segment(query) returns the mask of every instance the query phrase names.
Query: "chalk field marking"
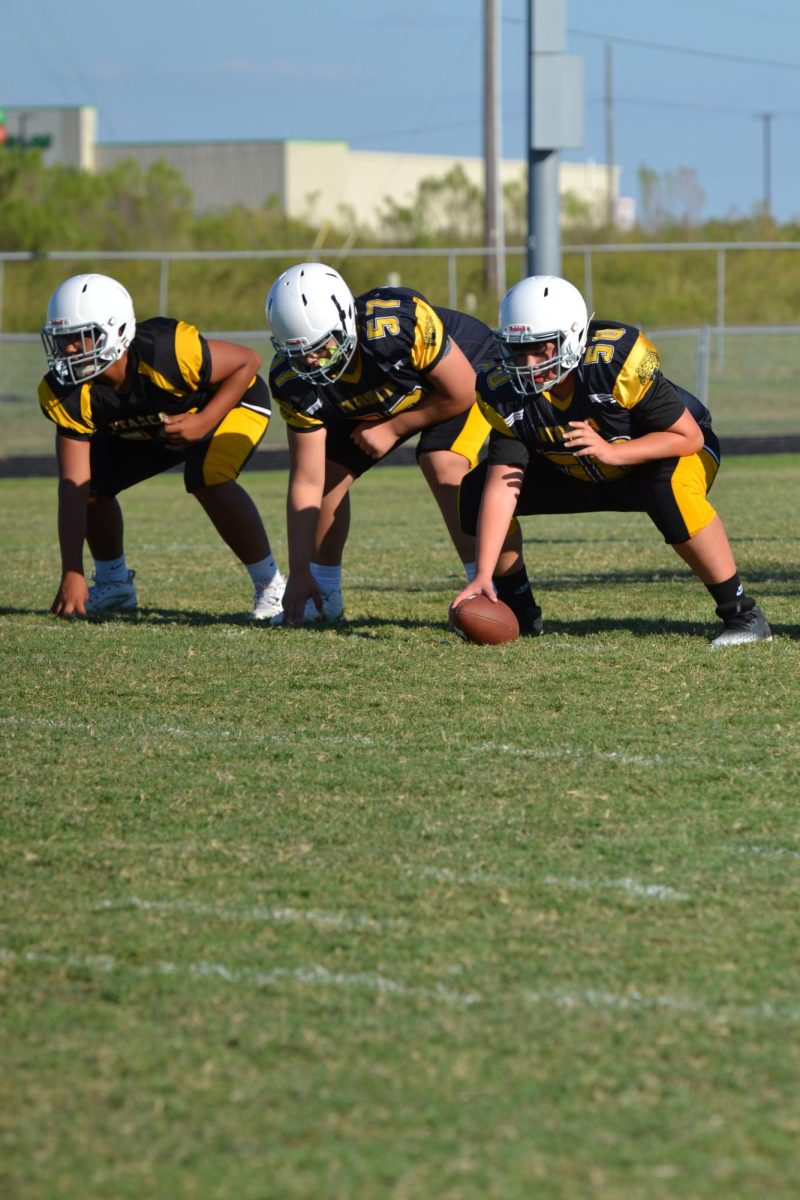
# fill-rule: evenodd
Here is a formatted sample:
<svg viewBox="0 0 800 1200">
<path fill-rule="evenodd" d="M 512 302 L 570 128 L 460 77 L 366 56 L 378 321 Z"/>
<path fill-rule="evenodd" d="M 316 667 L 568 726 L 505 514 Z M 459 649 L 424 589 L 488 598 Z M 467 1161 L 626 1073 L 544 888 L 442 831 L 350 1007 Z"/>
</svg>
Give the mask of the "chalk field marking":
<svg viewBox="0 0 800 1200">
<path fill-rule="evenodd" d="M 775 847 L 769 847 L 758 845 L 739 845 L 732 848 L 734 853 L 756 856 L 762 857 L 766 859 L 787 859 L 800 861 L 800 851 L 787 848 Z"/>
<path fill-rule="evenodd" d="M 569 876 L 546 875 L 530 882 L 552 887 L 560 887 L 589 892 L 600 890 L 619 890 L 635 898 L 680 901 L 691 899 L 690 894 L 665 885 L 647 884 L 628 878 L 592 881 Z M 408 868 L 409 872 L 442 882 L 460 885 L 492 885 L 510 887 L 522 886 L 520 880 L 479 871 L 462 873 L 445 868 Z"/>
<path fill-rule="evenodd" d="M 172 900 L 149 900 L 133 896 L 119 900 L 105 899 L 100 901 L 95 911 L 123 911 L 131 909 L 162 914 L 181 912 L 230 921 L 248 921 L 290 924 L 306 924 L 322 930 L 375 931 L 395 926 L 402 926 L 407 923 L 399 919 L 377 918 L 362 914 L 350 914 L 298 909 L 284 906 L 254 906 L 246 908 L 232 908 L 182 899 Z"/>
<path fill-rule="evenodd" d="M 10 966 L 17 963 L 48 968 L 86 970 L 100 974 L 128 973 L 138 976 L 172 976 L 259 986 L 275 986 L 286 983 L 298 983 L 311 987 L 325 987 L 361 990 L 395 997 L 433 999 L 452 1006 L 467 1007 L 483 1002 L 479 994 L 470 992 L 457 992 L 442 985 L 424 987 L 406 984 L 375 972 L 333 972 L 318 964 L 291 968 L 276 967 L 271 969 L 233 968 L 221 963 L 204 961 L 185 964 L 162 962 L 146 965 L 120 963 L 112 956 L 55 955 L 33 951 L 18 953 L 0 947 L 0 963 Z"/>
<path fill-rule="evenodd" d="M 295 983 L 311 988 L 337 988 L 363 991 L 399 999 L 425 999 L 453 1007 L 468 1009 L 479 1006 L 490 1011 L 498 1001 L 503 1006 L 514 1000 L 532 1008 L 553 1007 L 567 1011 L 597 1010 L 684 1013 L 714 1020 L 751 1020 L 782 1024 L 797 1024 L 800 1020 L 800 1005 L 769 1003 L 714 1005 L 685 996 L 651 993 L 641 988 L 631 987 L 622 992 L 594 989 L 571 989 L 561 988 L 504 990 L 500 995 L 473 991 L 457 991 L 440 984 L 425 987 L 406 983 L 376 972 L 333 972 L 318 964 L 290 968 L 278 967 L 267 969 L 230 967 L 224 963 L 205 961 L 183 964 L 165 961 L 147 965 L 122 963 L 110 955 L 86 956 L 73 954 L 59 955 L 31 950 L 19 952 L 0 947 L 0 963 L 7 967 L 26 966 L 60 970 L 69 969 L 86 971 L 99 975 L 188 978 L 235 986 L 275 987 Z"/>
<path fill-rule="evenodd" d="M 647 770 L 664 768 L 679 762 L 684 765 L 699 763 L 701 759 L 688 759 L 684 756 L 640 755 L 624 750 L 601 751 L 595 748 L 522 746 L 485 741 L 459 747 L 460 754 L 502 756 L 539 761 L 582 761 L 590 764 L 599 760 Z M 228 739 L 246 744 L 287 746 L 287 735 L 283 733 L 270 734 L 211 728 L 187 729 L 178 725 L 162 724 L 141 730 L 143 734 L 166 735 L 183 739 Z M 401 749 L 401 744 L 391 740 L 356 734 L 340 735 L 310 732 L 306 734 L 292 734 L 290 739 L 297 743 L 339 747 L 357 746 L 376 749 L 382 752 Z M 0 726 L 16 726 L 21 728 L 62 729 L 69 732 L 94 733 L 99 727 L 91 723 L 60 719 L 11 716 L 0 718 Z M 751 763 L 736 768 L 724 763 L 726 771 L 741 774 L 752 773 L 755 769 Z M 437 745 L 429 747 L 421 746 L 420 750 L 447 748 Z M 706 757 L 702 759 L 704 767 L 712 765 Z"/>
</svg>

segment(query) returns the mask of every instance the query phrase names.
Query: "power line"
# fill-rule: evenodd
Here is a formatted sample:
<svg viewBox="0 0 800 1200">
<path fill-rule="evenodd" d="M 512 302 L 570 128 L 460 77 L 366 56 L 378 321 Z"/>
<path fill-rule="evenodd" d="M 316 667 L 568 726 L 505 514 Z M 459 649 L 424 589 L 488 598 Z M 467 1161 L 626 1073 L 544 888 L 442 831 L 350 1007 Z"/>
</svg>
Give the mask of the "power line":
<svg viewBox="0 0 800 1200">
<path fill-rule="evenodd" d="M 568 31 L 575 35 L 639 47 L 681 54 L 726 61 L 755 66 L 800 71 L 800 64 L 781 61 L 766 60 L 687 47 L 681 47 L 663 43 L 658 43 L 579 30 L 572 29 Z"/>
<path fill-rule="evenodd" d="M 760 115 L 753 107 L 748 108 L 732 106 L 708 105 L 682 101 L 659 100 L 647 97 L 625 96 L 615 95 L 615 104 L 684 109 L 692 111 L 715 113 L 723 115 L 750 117 Z M 474 128 L 475 123 L 473 119 L 442 123 L 428 124 L 411 128 L 388 131 L 382 128 L 372 133 L 362 133 L 348 138 L 348 144 L 355 145 L 378 138 L 385 139 L 401 138 L 435 132 L 444 132 L 461 128 Z M 800 110 L 775 110 L 771 114 L 777 118 L 800 118 Z M 506 111 L 503 115 L 503 124 L 520 120 L 525 115 L 524 110 L 513 112 Z M 603 97 L 587 97 L 587 103 L 596 106 L 604 103 Z"/>
<path fill-rule="evenodd" d="M 793 63 L 782 61 L 767 60 L 745 56 L 698 49 L 694 47 L 684 47 L 663 43 L 623 37 L 612 34 L 569 28 L 568 31 L 571 35 L 642 48 L 739 63 L 740 64 L 800 71 L 800 63 Z M 504 23 L 519 25 L 527 24 L 525 18 L 503 17 Z"/>
<path fill-rule="evenodd" d="M 649 97 L 623 96 L 615 95 L 615 104 L 625 104 L 642 106 L 685 109 L 694 111 L 747 116 L 758 115 L 753 106 L 749 107 L 731 106 L 683 101 L 662 100 Z M 771 114 L 777 117 L 800 117 L 800 110 L 781 110 L 773 109 Z M 596 105 L 604 102 L 602 97 L 595 96 L 586 98 L 588 103 Z"/>
</svg>

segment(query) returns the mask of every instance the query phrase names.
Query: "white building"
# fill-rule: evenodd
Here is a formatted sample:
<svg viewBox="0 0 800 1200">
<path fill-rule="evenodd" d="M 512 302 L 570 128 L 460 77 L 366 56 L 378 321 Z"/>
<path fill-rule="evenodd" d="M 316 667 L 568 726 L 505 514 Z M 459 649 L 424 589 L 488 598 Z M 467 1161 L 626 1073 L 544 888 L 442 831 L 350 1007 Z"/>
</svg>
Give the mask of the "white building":
<svg viewBox="0 0 800 1200">
<path fill-rule="evenodd" d="M 6 108 L 9 138 L 42 145 L 45 164 L 74 165 L 90 171 L 107 169 L 123 160 L 136 160 L 144 169 L 161 160 L 178 170 L 192 192 L 196 212 L 222 209 L 235 205 L 258 208 L 273 196 L 287 217 L 317 220 L 327 215 L 333 222 L 348 215 L 358 225 L 377 229 L 379 214 L 388 196 L 400 206 L 412 202 L 423 179 L 441 178 L 459 164 L 471 183 L 483 187 L 484 167 L 483 158 L 417 154 L 402 154 L 352 150 L 345 141 L 254 140 L 198 142 L 97 143 L 97 116 L 95 108 Z M 600 225 L 607 219 L 609 187 L 615 212 L 619 210 L 619 167 L 593 163 L 560 162 L 559 169 L 560 194 L 573 196 L 588 213 L 590 222 Z M 502 183 L 527 180 L 527 162 L 520 160 L 504 160 L 501 169 Z"/>
</svg>

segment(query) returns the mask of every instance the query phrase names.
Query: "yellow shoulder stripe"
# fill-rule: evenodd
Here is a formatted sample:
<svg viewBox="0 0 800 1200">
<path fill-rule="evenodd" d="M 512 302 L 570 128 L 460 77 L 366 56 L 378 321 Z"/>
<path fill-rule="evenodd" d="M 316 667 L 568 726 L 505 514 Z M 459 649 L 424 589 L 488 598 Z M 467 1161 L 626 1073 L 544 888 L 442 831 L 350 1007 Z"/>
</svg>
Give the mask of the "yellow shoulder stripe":
<svg viewBox="0 0 800 1200">
<path fill-rule="evenodd" d="M 323 427 L 323 422 L 314 418 L 298 412 L 289 406 L 282 403 L 279 398 L 278 402 L 280 411 L 283 418 L 290 427 L 301 430 L 309 430 Z"/>
<path fill-rule="evenodd" d="M 177 325 L 175 336 L 175 352 L 181 374 L 183 378 L 192 390 L 197 390 L 200 383 L 200 377 L 202 366 L 202 345 L 199 331 L 195 326 L 179 321 Z"/>
<path fill-rule="evenodd" d="M 416 316 L 411 364 L 416 370 L 424 370 L 439 357 L 446 336 L 442 322 L 431 306 L 420 298 L 414 297 L 415 315 Z"/>
<path fill-rule="evenodd" d="M 655 347 L 644 334 L 640 332 L 638 338 L 621 369 L 614 386 L 613 394 L 618 403 L 629 410 L 634 408 L 648 391 L 651 386 L 655 374 L 659 368 L 660 360 L 658 352 Z"/>
<path fill-rule="evenodd" d="M 94 425 L 91 413 L 91 389 L 89 383 L 84 383 L 81 388 L 80 398 L 81 420 L 71 415 L 63 403 L 54 394 L 45 380 L 41 380 L 38 390 L 38 398 L 44 415 L 60 427 L 84 434 L 90 434 L 94 432 Z"/>
<path fill-rule="evenodd" d="M 165 392 L 181 397 L 188 391 L 196 391 L 199 387 L 202 364 L 202 347 L 199 330 L 195 326 L 179 321 L 176 326 L 174 348 L 176 363 L 185 386 L 179 387 L 165 375 L 141 359 L 138 367 L 139 373 L 149 378 L 156 387 Z"/>
<path fill-rule="evenodd" d="M 508 437 L 516 438 L 515 434 L 498 412 L 478 394 L 477 399 L 478 406 L 482 414 L 494 430 Z"/>
</svg>

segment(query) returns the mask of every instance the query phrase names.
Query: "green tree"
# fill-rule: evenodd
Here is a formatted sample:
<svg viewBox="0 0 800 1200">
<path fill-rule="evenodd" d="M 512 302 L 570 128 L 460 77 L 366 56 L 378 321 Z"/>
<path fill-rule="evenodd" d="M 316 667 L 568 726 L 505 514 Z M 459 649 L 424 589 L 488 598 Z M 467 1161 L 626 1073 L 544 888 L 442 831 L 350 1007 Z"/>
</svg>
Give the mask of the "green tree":
<svg viewBox="0 0 800 1200">
<path fill-rule="evenodd" d="M 462 166 L 458 164 L 440 178 L 427 178 L 420 181 L 415 198 L 408 204 L 398 204 L 391 196 L 384 197 L 384 208 L 379 211 L 377 223 L 384 237 L 398 245 L 427 246 L 439 239 L 452 243 L 468 243 L 482 240 L 483 212 L 483 193 L 481 188 L 471 182 Z"/>
</svg>

